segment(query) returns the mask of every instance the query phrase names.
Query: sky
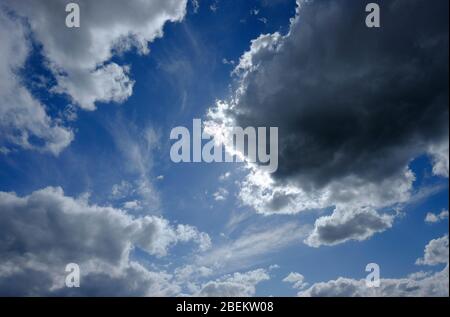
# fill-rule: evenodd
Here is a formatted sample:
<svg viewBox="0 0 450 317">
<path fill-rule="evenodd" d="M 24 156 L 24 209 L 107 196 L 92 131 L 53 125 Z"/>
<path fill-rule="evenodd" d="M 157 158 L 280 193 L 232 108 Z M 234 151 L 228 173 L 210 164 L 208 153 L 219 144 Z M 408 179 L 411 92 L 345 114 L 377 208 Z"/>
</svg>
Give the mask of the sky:
<svg viewBox="0 0 450 317">
<path fill-rule="evenodd" d="M 80 28 L 66 28 L 66 0 L 0 0 L 0 296 L 449 296 L 448 273 L 448 144 L 448 1 L 402 0 L 380 1 L 380 28 L 367 28 L 364 0 L 129 0 L 79 0 Z M 270 174 L 258 163 L 174 163 L 170 157 L 172 128 L 182 126 L 190 130 L 197 117 L 219 137 L 227 125 L 245 127 L 278 127 L 278 169 Z M 80 287 L 66 286 L 66 265 L 75 262 L 80 270 Z M 366 266 L 374 262 L 380 269 L 380 287 L 368 287 Z"/>
</svg>

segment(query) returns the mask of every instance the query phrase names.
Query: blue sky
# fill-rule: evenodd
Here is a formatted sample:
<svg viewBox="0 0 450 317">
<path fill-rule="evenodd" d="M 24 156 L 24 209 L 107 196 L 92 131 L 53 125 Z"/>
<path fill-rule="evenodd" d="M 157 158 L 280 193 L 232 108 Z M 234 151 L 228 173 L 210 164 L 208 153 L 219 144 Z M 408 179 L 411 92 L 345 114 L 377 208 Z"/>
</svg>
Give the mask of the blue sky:
<svg viewBox="0 0 450 317">
<path fill-rule="evenodd" d="M 150 273 L 170 276 L 163 279 L 179 286 L 174 290 L 156 291 L 155 295 L 215 295 L 230 294 L 249 296 L 293 296 L 303 291 L 312 293 L 316 284 L 347 277 L 350 285 L 366 277 L 365 267 L 369 263 L 376 263 L 381 267 L 381 279 L 393 279 L 385 285 L 401 284 L 401 279 L 411 279 L 410 283 L 433 283 L 433 277 L 448 269 L 448 215 L 435 223 L 424 222 L 428 212 L 436 214 L 448 209 L 448 152 L 446 158 L 447 176 L 432 171 L 437 162 L 431 151 L 416 151 L 408 157 L 407 166 L 416 177 L 406 190 L 407 196 L 389 203 L 362 203 L 365 208 L 368 204 L 382 219 L 389 219 L 389 225 L 381 229 L 370 229 L 365 237 L 352 236 L 328 245 L 324 242 L 314 246 L 304 242 L 317 225 L 317 219 L 339 213 L 333 210 L 340 202 L 326 204 L 318 208 L 300 208 L 294 199 L 294 212 L 261 211 L 240 195 L 249 172 L 245 164 L 229 163 L 172 163 L 169 153 L 172 142 L 169 137 L 171 129 L 177 126 L 191 127 L 193 118 L 208 120 L 207 111 L 215 108 L 218 100 L 229 101 L 240 85 L 253 80 L 252 75 L 232 75 L 233 69 L 238 66 L 243 52 L 252 51 L 251 42 L 264 34 L 282 34 L 285 47 L 278 49 L 281 56 L 296 41 L 294 28 L 303 20 L 291 21 L 298 14 L 296 0 L 265 1 L 200 0 L 198 10 L 190 0 L 176 23 L 168 22 L 160 26 L 164 33 L 158 38 L 146 38 L 150 50 L 148 54 L 131 47 L 100 62 L 130 66 L 128 76 L 134 83 L 131 95 L 118 102 L 97 98 L 95 111 L 82 106 L 67 88 L 63 93 L 56 93 L 51 87 L 62 86 L 48 42 L 42 43 L 39 26 L 32 23 L 34 16 L 22 7 L 15 7 L 7 0 L 3 7 L 5 17 L 29 30 L 25 38 L 29 45 L 26 59 L 16 72 L 22 87 L 41 103 L 53 125 L 59 125 L 73 132 L 73 140 L 57 154 L 42 150 L 46 141 L 42 135 L 29 135 L 29 146 L 12 141 L 6 115 L 2 112 L 0 145 L 5 150 L 0 153 L 0 193 L 16 193 L 12 196 L 2 196 L 5 210 L 19 212 L 19 207 L 11 207 L 8 199 L 23 200 L 46 187 L 63 188 L 63 198 L 74 198 L 83 207 L 82 200 L 92 209 L 108 206 L 138 220 L 147 216 L 166 220 L 174 227 L 187 224 L 196 230 L 195 237 L 175 239 L 164 247 L 168 252 L 162 256 L 135 243 L 126 261 L 141 263 Z M 416 265 L 416 260 L 424 256 L 424 248 L 432 239 L 446 239 L 447 260 L 428 265 Z M 88 266 L 77 253 L 66 250 L 61 262 L 68 258 L 81 265 L 83 291 L 83 269 Z M 181 268 L 203 267 L 210 272 L 203 275 L 196 272 L 183 278 L 178 276 Z M 283 280 L 292 272 L 297 272 L 304 276 L 298 288 Z M 209 236 L 210 244 L 207 250 L 199 251 L 195 246 L 200 238 L 199 232 Z M 0 249 L 10 259 L 23 256 L 24 250 Z M 52 261 L 41 260 L 48 270 L 60 270 Z M 424 277 L 416 279 L 407 276 L 419 272 L 430 272 Z M 99 282 L 97 294 L 109 294 L 110 289 L 102 288 Z M 298 189 L 305 190 L 306 177 L 300 179 Z M 18 295 L 30 294 L 28 287 L 17 290 Z M 153 295 L 147 288 L 143 294 L 136 292 L 131 295 Z M 436 139 L 434 135 L 429 137 L 425 148 Z M 404 153 L 409 141 L 400 141 Z M 85 12 L 81 4 L 81 30 Z M 437 295 L 425 289 L 420 295 Z M 448 147 L 448 120 L 446 121 L 447 139 L 444 143 Z M 37 5 L 37 9 L 48 13 L 47 8 Z M 33 198 L 26 199 L 33 211 Z M 261 57 L 262 68 L 269 58 Z M 67 72 L 69 80 L 73 76 L 69 67 Z M 387 184 L 372 181 L 381 188 Z M 396 296 L 383 288 L 383 294 Z M 448 92 L 445 106 L 448 114 Z M 250 105 L 251 93 L 245 99 Z M 431 135 L 419 130 L 418 135 Z M 0 281 L 0 288 L 9 284 Z M 10 233 L 7 237 L 15 239 L 14 233 Z M 39 294 L 49 294 L 43 288 Z M 25 23 L 16 16 L 24 16 Z M 432 32 L 443 31 L 437 27 Z M 0 289 L 0 294 L 9 292 Z"/>
</svg>

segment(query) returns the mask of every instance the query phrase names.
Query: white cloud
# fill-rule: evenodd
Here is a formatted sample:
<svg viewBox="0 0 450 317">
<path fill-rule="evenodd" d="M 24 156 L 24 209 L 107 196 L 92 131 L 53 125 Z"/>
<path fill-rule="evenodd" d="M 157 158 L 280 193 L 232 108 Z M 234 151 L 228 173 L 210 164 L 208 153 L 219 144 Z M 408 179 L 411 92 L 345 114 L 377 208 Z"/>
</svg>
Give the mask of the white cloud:
<svg viewBox="0 0 450 317">
<path fill-rule="evenodd" d="M 268 19 L 264 17 L 260 17 L 259 19 L 258 17 L 258 21 L 262 22 L 263 24 L 267 24 L 268 23 Z"/>
<path fill-rule="evenodd" d="M 227 275 L 214 281 L 207 282 L 203 285 L 197 295 L 199 296 L 214 297 L 250 297 L 255 295 L 257 285 L 262 282 L 270 279 L 270 277 L 266 270 L 262 269 L 255 270 L 243 273 L 235 273 L 232 275 Z"/>
<path fill-rule="evenodd" d="M 231 174 L 230 172 L 227 172 L 225 173 L 221 175 L 220 174 L 219 181 L 223 181 L 221 182 L 228 180 L 230 178 Z"/>
<path fill-rule="evenodd" d="M 209 249 L 210 249 L 212 244 L 209 235 L 203 232 L 199 232 L 196 228 L 193 227 L 188 225 L 183 225 L 181 224 L 176 227 L 176 232 L 175 230 L 176 236 L 178 241 L 185 242 L 194 241 L 199 244 L 199 248 L 201 251 L 205 251 Z"/>
<path fill-rule="evenodd" d="M 449 177 L 449 142 L 448 138 L 444 138 L 444 140 L 438 144 L 434 144 L 430 146 L 428 152 L 432 158 L 433 164 L 433 174 L 447 178 Z"/>
<path fill-rule="evenodd" d="M 65 5 L 71 1 L 65 0 L 33 1 L 29 0 L 21 1 L 7 0 L 2 3 L 0 15 L 0 33 L 2 40 L 0 51 L 0 127 L 2 148 L 13 145 L 28 149 L 37 149 L 50 152 L 57 155 L 73 141 L 73 132 L 48 115 L 45 106 L 35 99 L 22 83 L 26 78 L 21 78 L 16 71 L 24 66 L 31 49 L 30 36 L 41 44 L 46 66 L 50 69 L 56 80 L 56 85 L 50 88 L 49 93 L 66 93 L 75 105 L 86 110 L 95 110 L 97 102 L 112 102 L 121 103 L 131 96 L 134 82 L 129 77 L 129 66 L 110 62 L 113 56 L 134 48 L 141 54 L 149 54 L 148 44 L 163 34 L 163 25 L 169 21 L 181 21 L 185 15 L 187 0 L 132 0 L 125 2 L 118 0 L 79 0 L 81 20 L 81 27 L 72 29 L 65 26 Z M 22 19 L 13 18 L 11 12 Z M 34 137 L 40 141 L 33 145 Z"/>
<path fill-rule="evenodd" d="M 194 278 L 199 277 L 206 277 L 211 276 L 214 272 L 212 269 L 205 266 L 187 265 L 185 265 L 185 266 L 177 268 L 174 272 L 176 278 L 182 281 L 184 281 L 191 280 L 194 276 Z"/>
<path fill-rule="evenodd" d="M 432 212 L 427 213 L 425 220 L 425 222 L 430 223 L 436 223 L 449 218 L 449 214 L 448 210 L 442 210 L 442 212 L 438 214 L 430 213 Z"/>
<path fill-rule="evenodd" d="M 345 242 L 349 240 L 353 240 L 362 241 L 367 239 L 375 233 L 384 231 L 393 225 L 394 216 L 386 214 L 379 214 L 375 209 L 367 208 L 346 209 L 336 208 L 331 215 L 318 218 L 315 223 L 315 228 L 305 241 L 305 243 L 316 248 L 322 245 L 334 245 Z"/>
<path fill-rule="evenodd" d="M 228 190 L 227 190 L 224 188 L 220 188 L 214 193 L 213 194 L 214 200 L 219 201 L 225 201 L 227 198 L 229 194 Z"/>
<path fill-rule="evenodd" d="M 73 30 L 64 26 L 66 0 L 36 1 L 24 0 L 26 1 L 7 1 L 7 5 L 21 15 L 26 17 L 37 40 L 43 44 L 43 50 L 58 81 L 58 90 L 69 94 L 80 107 L 91 110 L 95 108 L 95 102 L 123 101 L 130 95 L 132 83 L 126 73 L 127 67 L 108 62 L 115 53 L 124 51 L 136 47 L 140 53 L 145 54 L 149 52 L 148 44 L 156 38 L 161 37 L 164 24 L 169 21 L 180 21 L 185 15 L 187 0 L 147 0 L 143 1 L 135 0 L 125 2 L 118 0 L 113 1 L 103 0 L 92 1 L 86 0 L 77 1 L 80 7 L 81 27 Z"/>
<path fill-rule="evenodd" d="M 446 264 L 445 268 L 441 271 L 434 273 L 421 271 L 410 274 L 406 278 L 390 279 L 381 278 L 380 283 L 380 287 L 367 287 L 365 278 L 360 280 L 340 277 L 335 280 L 331 280 L 327 282 L 322 282 L 316 283 L 307 289 L 298 293 L 299 296 L 312 297 L 416 297 L 448 297 L 449 294 L 448 235 L 431 241 L 426 245 L 424 258 L 417 261 L 420 265 L 427 265 Z"/>
<path fill-rule="evenodd" d="M 110 103 L 108 102 L 122 103 L 128 99 L 132 94 L 134 83 L 128 76 L 130 70 L 127 66 L 122 67 L 115 63 L 111 63 L 91 72 L 87 75 L 86 73 L 73 71 L 70 75 L 62 75 L 58 76 L 59 86 L 51 90 L 52 92 L 61 93 L 66 93 L 71 96 L 73 102 L 77 104 L 81 107 L 87 110 L 95 110 L 95 103 L 98 102 Z"/>
<path fill-rule="evenodd" d="M 198 11 L 200 7 L 200 0 L 191 0 L 192 5 L 193 9 L 193 11 L 195 14 L 199 12 Z"/>
<path fill-rule="evenodd" d="M 291 286 L 296 289 L 301 289 L 307 286 L 307 283 L 304 282 L 305 277 L 301 274 L 296 272 L 292 272 L 286 276 L 283 280 L 283 282 L 289 283 L 293 285 Z"/>
<path fill-rule="evenodd" d="M 116 199 L 120 199 L 125 198 L 130 195 L 133 189 L 133 188 L 132 184 L 126 181 L 122 181 L 118 184 L 114 184 L 112 187 L 111 193 L 112 197 Z"/>
<path fill-rule="evenodd" d="M 210 10 L 215 13 L 219 9 L 218 2 L 219 1 L 215 0 L 214 3 L 209 6 Z"/>
<path fill-rule="evenodd" d="M 449 259 L 449 241 L 448 234 L 440 238 L 431 240 L 426 246 L 424 253 L 424 257 L 417 259 L 416 264 L 419 265 L 435 265 L 439 264 L 448 263 Z"/>
<path fill-rule="evenodd" d="M 133 248 L 138 247 L 150 255 L 161 257 L 166 256 L 170 248 L 180 242 L 194 242 L 201 251 L 210 247 L 211 242 L 208 235 L 190 226 L 181 224 L 174 226 L 163 218 L 151 216 L 133 218 L 121 210 L 110 207 L 103 207 L 89 204 L 86 198 L 74 199 L 64 195 L 62 189 L 49 187 L 35 192 L 28 196 L 20 197 L 13 193 L 0 192 L 0 294 L 30 295 L 63 294 L 68 291 L 64 286 L 64 269 L 66 264 L 74 262 L 80 264 L 83 287 L 79 289 L 80 294 L 93 295 L 123 294 L 130 295 L 166 295 L 177 289 L 170 286 L 171 276 L 162 272 L 152 272 L 130 258 L 130 253 Z"/>
<path fill-rule="evenodd" d="M 351 240 L 362 241 L 391 227 L 397 213 L 411 197 L 415 176 L 408 164 L 415 158 L 428 152 L 432 158 L 435 175 L 448 176 L 448 125 L 447 85 L 427 86 L 420 74 L 426 73 L 437 82 L 445 81 L 448 76 L 442 68 L 432 66 L 421 60 L 426 56 L 448 64 L 446 54 L 448 45 L 444 39 L 449 31 L 442 27 L 447 19 L 438 6 L 432 7 L 416 3 L 417 11 L 430 10 L 430 14 L 439 17 L 432 24 L 415 25 L 433 39 L 433 50 L 418 46 L 415 40 L 416 30 L 408 30 L 408 36 L 398 33 L 403 45 L 392 47 L 390 37 L 387 33 L 377 39 L 377 46 L 372 48 L 374 42 L 348 22 L 360 15 L 360 7 L 355 3 L 343 5 L 341 1 L 299 1 L 296 16 L 291 21 L 289 32 L 284 35 L 279 33 L 263 34 L 252 41 L 249 50 L 242 55 L 233 73 L 237 78 L 237 87 L 227 100 L 218 102 L 209 111 L 205 128 L 218 140 L 226 134 L 224 126 L 266 126 L 279 127 L 279 169 L 273 174 L 264 173 L 257 165 L 247 163 L 248 173 L 242 182 L 238 195 L 243 204 L 264 215 L 293 214 L 310 210 L 334 208 L 333 215 L 316 219 L 316 227 L 306 242 L 312 246 L 333 245 Z M 410 6 L 406 1 L 399 1 L 398 6 L 391 7 L 385 13 L 386 18 L 401 24 L 397 17 L 403 6 Z M 416 100 L 407 104 L 408 110 L 402 108 L 405 99 Z M 386 63 L 369 63 L 369 57 Z M 232 152 L 232 144 L 225 143 L 227 149 Z M 411 58 L 405 59 L 405 50 Z M 364 41 L 366 49 L 360 50 Z M 421 96 L 411 97 L 412 92 Z M 394 27 L 391 33 L 400 31 Z M 410 47 L 399 51 L 398 47 Z M 416 78 L 410 82 L 404 78 Z M 404 112 L 411 114 L 406 119 Z"/>
<path fill-rule="evenodd" d="M 125 209 L 132 210 L 138 210 L 142 208 L 140 205 L 139 201 L 135 200 L 131 201 L 128 201 L 123 204 L 123 208 Z"/>
<path fill-rule="evenodd" d="M 246 212 L 240 211 L 234 211 L 230 213 L 229 220 L 228 220 L 225 226 L 227 232 L 230 233 L 237 229 L 240 225 L 242 223 L 247 220 L 252 216 L 255 215 L 250 211 L 244 211 Z"/>
<path fill-rule="evenodd" d="M 118 203 L 128 210 L 144 212 L 144 211 L 148 214 L 156 214 L 160 209 L 160 203 L 159 194 L 154 187 L 152 182 L 146 177 L 146 174 L 138 174 L 137 178 L 132 181 L 122 181 L 119 183 L 112 186 L 110 198 L 114 203 Z"/>
<path fill-rule="evenodd" d="M 284 248 L 296 243 L 300 243 L 305 237 L 307 233 L 307 229 L 305 227 L 293 222 L 287 222 L 280 224 L 273 224 L 270 226 L 258 227 L 250 227 L 243 233 L 233 240 L 227 241 L 220 245 L 216 245 L 208 252 L 199 256 L 195 262 L 199 265 L 211 267 L 218 271 L 228 271 L 239 270 L 264 260 L 268 254 L 274 253 Z"/>
<path fill-rule="evenodd" d="M 317 189 L 313 192 L 307 191 L 292 183 L 283 184 L 279 184 L 268 174 L 257 169 L 252 168 L 242 183 L 239 196 L 244 203 L 255 208 L 258 213 L 265 214 L 293 214 L 304 211 L 314 209 L 320 209 L 332 206 L 339 206 L 353 208 L 360 206 L 387 207 L 399 203 L 407 202 L 411 195 L 411 190 L 415 177 L 411 170 L 406 169 L 397 174 L 392 177 L 386 179 L 379 184 L 366 182 L 353 176 L 349 176 L 339 181 L 332 182 L 327 186 L 321 189 Z"/>
<path fill-rule="evenodd" d="M 222 61 L 223 64 L 226 65 L 233 65 L 236 63 L 232 60 L 229 60 L 225 58 L 223 58 Z"/>
<path fill-rule="evenodd" d="M 383 214 L 376 211 L 377 208 L 386 207 L 407 202 L 411 195 L 410 190 L 415 177 L 409 169 L 400 174 L 385 180 L 382 184 L 364 183 L 352 177 L 346 179 L 340 182 L 334 182 L 322 190 L 318 190 L 313 193 L 307 192 L 296 186 L 287 184 L 279 185 L 267 174 L 258 170 L 252 170 L 242 182 L 239 194 L 240 199 L 247 205 L 254 207 L 258 213 L 269 215 L 274 214 L 294 214 L 302 211 L 326 208 L 332 206 L 336 206 L 332 215 L 318 218 L 315 223 L 315 227 L 305 242 L 310 246 L 333 245 L 352 240 L 364 241 L 376 233 L 382 232 L 391 227 L 396 215 Z"/>
</svg>

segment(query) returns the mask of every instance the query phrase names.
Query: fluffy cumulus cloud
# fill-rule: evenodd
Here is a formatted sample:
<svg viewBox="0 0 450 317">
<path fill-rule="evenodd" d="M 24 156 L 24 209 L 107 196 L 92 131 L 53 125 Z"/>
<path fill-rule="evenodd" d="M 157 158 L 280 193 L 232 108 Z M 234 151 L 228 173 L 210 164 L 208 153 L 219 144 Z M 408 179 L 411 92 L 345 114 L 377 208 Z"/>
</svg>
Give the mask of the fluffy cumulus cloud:
<svg viewBox="0 0 450 317">
<path fill-rule="evenodd" d="M 449 144 L 448 135 L 446 136 L 448 137 L 441 142 L 436 144 L 432 144 L 429 148 L 428 152 L 432 159 L 433 163 L 433 172 L 435 175 L 448 178 L 449 176 Z"/>
<path fill-rule="evenodd" d="M 361 208 L 356 210 L 337 209 L 329 216 L 320 217 L 316 220 L 313 232 L 308 237 L 305 242 L 311 246 L 317 247 L 321 245 L 335 245 L 350 240 L 357 240 L 361 241 L 371 237 L 374 233 L 384 231 L 393 225 L 394 216 L 386 214 L 381 214 L 370 208 Z"/>
<path fill-rule="evenodd" d="M 23 67 L 26 60 L 30 53 L 30 36 L 41 45 L 45 63 L 55 78 L 56 84 L 50 88 L 50 92 L 65 94 L 71 99 L 72 103 L 83 109 L 94 110 L 98 102 L 108 103 L 112 102 L 121 103 L 131 96 L 134 82 L 129 76 L 130 69 L 129 65 L 120 65 L 110 60 L 113 56 L 134 48 L 141 54 L 147 54 L 149 43 L 163 35 L 163 25 L 169 21 L 180 21 L 185 15 L 187 0 L 134 0 L 125 2 L 118 0 L 111 1 L 105 0 L 94 1 L 84 0 L 77 1 L 80 7 L 81 28 L 69 28 L 65 27 L 67 0 L 33 1 L 29 0 L 21 1 L 7 0 L 2 2 L 0 18 L 2 45 L 0 52 L 1 61 L 0 68 L 0 124 L 2 152 L 6 152 L 8 143 L 26 148 L 33 148 L 30 139 L 37 138 L 46 146 L 40 148 L 57 154 L 72 141 L 73 133 L 68 129 L 60 126 L 46 114 L 45 106 L 39 103 L 21 83 L 17 70 Z"/>
<path fill-rule="evenodd" d="M 247 297 L 255 295 L 257 285 L 262 282 L 271 279 L 267 271 L 262 269 L 255 270 L 243 273 L 236 273 L 222 277 L 216 280 L 207 282 L 203 285 L 197 295 L 199 296 L 214 297 Z"/>
<path fill-rule="evenodd" d="M 424 257 L 417 260 L 415 264 L 422 265 L 435 265 L 444 263 L 448 263 L 449 259 L 449 241 L 448 234 L 440 238 L 431 240 L 427 245 L 424 252 Z"/>
<path fill-rule="evenodd" d="M 425 222 L 430 223 L 435 223 L 448 219 L 449 215 L 449 214 L 448 210 L 442 210 L 439 214 L 435 214 L 430 212 L 428 213 L 427 214 L 425 218 Z"/>
<path fill-rule="evenodd" d="M 418 260 L 418 264 L 425 265 L 447 264 L 444 269 L 435 273 L 429 272 L 420 272 L 414 273 L 405 278 L 393 279 L 380 279 L 380 287 L 367 287 L 365 279 L 359 280 L 341 277 L 335 280 L 316 283 L 307 289 L 298 293 L 299 296 L 310 297 L 368 297 L 372 296 L 381 297 L 432 297 L 449 297 L 449 275 L 448 258 L 449 254 L 448 235 L 444 237 L 430 241 L 426 247 L 424 257 Z"/>
<path fill-rule="evenodd" d="M 278 33 L 262 35 L 253 41 L 249 51 L 243 54 L 234 72 L 238 77 L 238 87 L 228 101 L 219 102 L 209 113 L 209 132 L 218 135 L 224 125 L 279 127 L 279 164 L 276 173 L 266 175 L 256 166 L 249 166 L 250 171 L 240 190 L 241 200 L 263 214 L 295 213 L 310 209 L 337 208 L 332 215 L 318 219 L 309 241 L 313 244 L 334 244 L 352 239 L 363 240 L 392 226 L 392 216 L 378 212 L 381 208 L 398 206 L 409 199 L 415 177 L 408 165 L 415 158 L 423 154 L 429 154 L 435 175 L 448 177 L 448 32 L 448 1 L 438 1 L 431 7 L 424 1 L 381 1 L 383 20 L 381 29 L 368 29 L 365 24 L 365 3 L 357 1 L 299 1 L 297 13 L 286 36 Z"/>
<path fill-rule="evenodd" d="M 2 44 L 0 46 L 0 147 L 4 150 L 0 152 L 5 154 L 10 151 L 11 145 L 29 149 L 37 148 L 57 154 L 73 140 L 73 133 L 70 129 L 60 126 L 47 115 L 43 105 L 33 97 L 23 84 L 19 74 L 30 52 L 30 45 L 27 40 L 28 35 L 22 23 L 17 19 L 8 14 L 0 6 L 0 36 Z M 29 139 L 33 137 L 41 142 L 40 147 L 38 142 L 33 142 Z"/>
<path fill-rule="evenodd" d="M 219 188 L 213 195 L 214 200 L 218 201 L 222 201 L 226 200 L 229 194 L 228 190 L 224 188 Z"/>
<path fill-rule="evenodd" d="M 139 248 L 149 255 L 163 258 L 174 244 L 185 242 L 194 242 L 199 250 L 207 250 L 210 245 L 209 236 L 188 225 L 173 226 L 163 218 L 151 216 L 133 218 L 121 210 L 110 207 L 103 207 L 89 204 L 84 198 L 75 199 L 65 196 L 61 188 L 48 188 L 34 192 L 30 196 L 20 197 L 13 193 L 0 192 L 0 295 L 58 295 L 62 294 L 89 295 L 173 295 L 179 293 L 179 286 L 171 281 L 172 276 L 164 272 L 153 272 L 131 258 L 131 253 L 134 248 Z M 65 268 L 68 263 L 78 263 L 81 271 L 81 289 L 68 289 L 64 287 L 65 275 Z"/>
</svg>

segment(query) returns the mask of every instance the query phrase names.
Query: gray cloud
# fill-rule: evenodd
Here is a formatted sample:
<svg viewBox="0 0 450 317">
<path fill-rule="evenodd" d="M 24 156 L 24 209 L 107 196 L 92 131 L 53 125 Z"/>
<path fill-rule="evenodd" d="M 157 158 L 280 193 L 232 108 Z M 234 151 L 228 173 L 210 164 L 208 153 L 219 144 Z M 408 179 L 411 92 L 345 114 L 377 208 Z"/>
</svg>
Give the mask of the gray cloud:
<svg viewBox="0 0 450 317">
<path fill-rule="evenodd" d="M 65 196 L 60 188 L 47 188 L 19 198 L 16 194 L 0 192 L 0 295 L 34 295 L 75 293 L 79 295 L 113 295 L 117 294 L 136 295 L 156 295 L 169 294 L 171 276 L 163 272 L 152 272 L 130 258 L 130 252 L 137 246 L 150 255 L 161 257 L 165 256 L 171 246 L 181 242 L 195 242 L 202 251 L 210 246 L 209 236 L 188 225 L 171 226 L 164 218 L 150 216 L 134 218 L 118 209 L 91 205 L 84 199 L 75 199 Z M 70 291 L 64 288 L 65 266 L 73 262 L 80 265 L 82 288 Z"/>
<path fill-rule="evenodd" d="M 424 257 L 417 259 L 416 264 L 421 265 L 435 265 L 449 262 L 449 239 L 448 234 L 440 238 L 431 240 L 427 245 L 424 252 Z"/>
<path fill-rule="evenodd" d="M 375 233 L 384 231 L 392 226 L 394 218 L 395 217 L 390 215 L 377 213 L 375 210 L 368 208 L 359 208 L 361 209 L 347 210 L 336 209 L 330 216 L 321 217 L 316 220 L 314 230 L 305 241 L 308 245 L 316 247 L 323 245 L 335 245 L 350 240 L 357 240 L 361 241 L 367 239 Z"/>
</svg>

